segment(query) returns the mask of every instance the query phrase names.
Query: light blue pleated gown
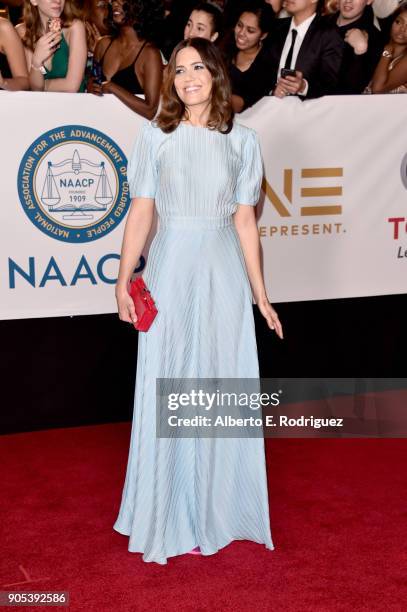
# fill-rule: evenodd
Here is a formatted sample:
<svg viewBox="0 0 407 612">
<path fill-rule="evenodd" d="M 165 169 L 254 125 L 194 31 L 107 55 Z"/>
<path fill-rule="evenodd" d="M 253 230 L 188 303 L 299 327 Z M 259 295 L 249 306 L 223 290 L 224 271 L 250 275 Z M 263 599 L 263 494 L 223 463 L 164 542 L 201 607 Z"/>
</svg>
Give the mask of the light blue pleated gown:
<svg viewBox="0 0 407 612">
<path fill-rule="evenodd" d="M 203 555 L 211 555 L 235 540 L 251 540 L 274 550 L 270 528 L 264 445 L 264 438 L 156 438 L 156 378 L 258 378 L 259 374 L 251 291 L 241 247 L 232 216 L 238 204 L 255 205 L 258 201 L 262 176 L 262 163 L 257 134 L 252 130 L 235 123 L 229 135 L 182 123 L 172 134 L 166 134 L 147 121 L 139 132 L 128 169 L 131 197 L 154 198 L 159 218 L 159 228 L 152 243 L 143 277 L 156 302 L 158 314 L 148 333 L 139 333 L 139 341 L 134 412 L 129 457 L 120 510 L 114 529 L 129 537 L 128 551 L 143 553 L 143 561 L 166 564 L 169 557 L 184 554 L 199 545 Z"/>
</svg>

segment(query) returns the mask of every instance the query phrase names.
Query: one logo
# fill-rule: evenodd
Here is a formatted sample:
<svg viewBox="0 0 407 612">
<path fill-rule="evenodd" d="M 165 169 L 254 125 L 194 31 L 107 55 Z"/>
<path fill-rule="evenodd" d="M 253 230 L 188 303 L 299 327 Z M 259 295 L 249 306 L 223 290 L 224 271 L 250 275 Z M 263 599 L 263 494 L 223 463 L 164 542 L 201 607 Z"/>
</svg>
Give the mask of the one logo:
<svg viewBox="0 0 407 612">
<path fill-rule="evenodd" d="M 18 174 L 18 191 L 21 203 L 28 217 L 37 228 L 52 238 L 66 242 L 79 243 L 93 241 L 106 235 L 117 227 L 126 214 L 130 201 L 126 170 L 127 160 L 122 150 L 109 136 L 92 128 L 76 125 L 69 125 L 56 128 L 43 134 L 30 145 L 21 162 Z"/>
<path fill-rule="evenodd" d="M 295 178 L 302 180 L 302 185 L 298 192 L 294 192 L 294 173 L 293 169 L 284 169 L 283 174 L 283 191 L 284 197 L 280 196 L 270 183 L 264 178 L 262 188 L 274 208 L 280 217 L 290 217 L 298 215 L 298 210 L 293 211 L 293 204 L 299 205 L 299 212 L 300 216 L 342 215 L 342 209 L 341 199 L 343 194 L 342 185 L 310 185 L 308 179 L 313 179 L 325 181 L 333 178 L 338 179 L 342 179 L 343 175 L 343 167 L 322 167 L 320 168 L 301 168 L 301 170 Z M 323 198 L 328 201 L 319 201 Z M 331 199 L 334 198 L 333 203 Z"/>
<path fill-rule="evenodd" d="M 406 154 L 403 159 L 401 165 L 401 179 L 404 186 L 407 190 L 407 154 Z"/>
</svg>

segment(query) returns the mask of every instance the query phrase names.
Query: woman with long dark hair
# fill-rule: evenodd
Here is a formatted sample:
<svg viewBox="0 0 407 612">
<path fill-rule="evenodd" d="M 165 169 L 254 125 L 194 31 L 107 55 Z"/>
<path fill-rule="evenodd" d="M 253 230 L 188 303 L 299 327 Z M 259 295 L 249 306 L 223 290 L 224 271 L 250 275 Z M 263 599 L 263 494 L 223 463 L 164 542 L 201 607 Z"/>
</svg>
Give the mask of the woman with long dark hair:
<svg viewBox="0 0 407 612">
<path fill-rule="evenodd" d="M 270 89 L 269 75 L 271 70 L 272 62 L 268 47 L 264 44 L 273 25 L 274 15 L 271 6 L 262 1 L 248 2 L 242 6 L 234 25 L 232 41 L 226 44 L 225 54 L 227 59 L 228 71 L 232 86 L 232 103 L 235 112 L 240 112 L 251 106 L 268 93 Z"/>
<path fill-rule="evenodd" d="M 164 17 L 164 7 L 161 0 L 113 0 L 111 7 L 112 17 L 113 34 L 102 38 L 96 46 L 94 53 L 94 61 L 101 66 L 101 79 L 90 78 L 88 85 L 88 92 L 98 95 L 109 93 L 114 95 L 133 111 L 149 119 L 153 118 L 158 108 L 162 78 L 163 66 L 160 50 L 154 45 L 154 40 Z M 140 98 L 135 94 L 144 94 L 144 99 Z"/>
<path fill-rule="evenodd" d="M 364 93 L 382 94 L 387 93 L 407 93 L 407 2 L 404 2 L 395 12 L 393 16 L 390 34 L 390 40 L 384 48 L 381 58 L 376 68 L 371 81 Z"/>
<path fill-rule="evenodd" d="M 260 245 L 254 207 L 258 201 L 262 179 L 262 162 L 258 138 L 254 131 L 234 122 L 229 81 L 219 50 L 206 39 L 193 38 L 179 43 L 171 55 L 163 87 L 161 109 L 155 121 L 144 125 L 140 130 L 128 169 L 128 175 L 132 202 L 125 228 L 116 293 L 120 320 L 136 323 L 135 307 L 128 291 L 128 283 L 140 257 L 152 226 L 154 210 L 158 213 L 159 229 L 151 245 L 143 278 L 156 303 L 158 313 L 149 330 L 139 336 L 134 416 L 128 466 L 119 515 L 113 528 L 129 537 L 129 551 L 143 553 L 143 560 L 166 564 L 169 557 L 189 553 L 211 555 L 235 540 L 253 540 L 272 550 L 263 437 L 228 437 L 216 432 L 211 436 L 178 437 L 174 434 L 158 437 L 156 427 L 167 420 L 165 406 L 156 412 L 156 400 L 163 397 L 156 389 L 157 379 L 164 379 L 165 389 L 181 389 L 180 378 L 222 387 L 222 379 L 234 379 L 239 389 L 246 379 L 258 380 L 259 372 L 252 304 L 254 298 L 269 327 L 282 337 L 281 323 L 267 296 L 260 261 Z"/>
</svg>

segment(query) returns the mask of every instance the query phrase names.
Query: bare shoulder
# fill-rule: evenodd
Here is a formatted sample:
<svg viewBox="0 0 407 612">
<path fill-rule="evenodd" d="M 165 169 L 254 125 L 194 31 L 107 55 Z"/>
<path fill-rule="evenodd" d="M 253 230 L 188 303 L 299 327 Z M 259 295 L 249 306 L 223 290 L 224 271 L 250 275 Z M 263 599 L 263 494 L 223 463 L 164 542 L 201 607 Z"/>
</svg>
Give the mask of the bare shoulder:
<svg viewBox="0 0 407 612">
<path fill-rule="evenodd" d="M 73 31 L 80 31 L 85 33 L 85 25 L 83 21 L 79 19 L 74 19 L 68 29 L 68 30 Z"/>
<path fill-rule="evenodd" d="M 26 28 L 25 24 L 24 23 L 20 23 L 14 27 L 21 39 L 25 36 Z"/>
<path fill-rule="evenodd" d="M 103 55 L 109 45 L 110 45 L 112 38 L 110 35 L 105 35 L 99 39 L 96 45 L 94 52 L 94 57 L 98 62 Z"/>
<path fill-rule="evenodd" d="M 0 17 L 0 50 L 4 49 L 8 42 L 15 34 L 13 25 L 6 19 Z"/>
<path fill-rule="evenodd" d="M 86 40 L 86 31 L 84 22 L 78 19 L 74 19 L 71 24 L 67 28 L 63 28 L 63 32 L 67 42 L 68 46 L 72 37 L 73 35 L 76 39 L 83 38 L 83 40 Z"/>
<path fill-rule="evenodd" d="M 12 28 L 13 27 L 9 20 L 2 17 L 0 17 L 0 34 L 2 34 L 9 31 L 10 27 Z"/>
<path fill-rule="evenodd" d="M 145 46 L 142 52 L 141 56 L 143 56 L 144 63 L 145 62 L 158 61 L 162 63 L 161 54 L 158 48 L 153 44 L 148 42 Z"/>
</svg>

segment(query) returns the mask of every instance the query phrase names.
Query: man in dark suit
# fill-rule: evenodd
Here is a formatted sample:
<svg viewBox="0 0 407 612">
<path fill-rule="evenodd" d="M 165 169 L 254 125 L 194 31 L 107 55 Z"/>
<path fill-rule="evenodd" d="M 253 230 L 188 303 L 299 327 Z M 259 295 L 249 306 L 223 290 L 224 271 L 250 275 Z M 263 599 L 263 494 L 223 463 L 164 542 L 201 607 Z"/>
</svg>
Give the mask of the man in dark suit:
<svg viewBox="0 0 407 612">
<path fill-rule="evenodd" d="M 287 95 L 298 95 L 304 98 L 315 98 L 325 95 L 335 93 L 342 57 L 344 42 L 332 24 L 319 15 L 319 11 L 322 0 L 285 0 L 284 8 L 293 16 L 276 20 L 270 39 L 270 49 L 273 59 L 272 72 L 270 76 L 273 95 L 281 98 Z M 281 69 L 288 69 L 295 70 L 295 75 L 283 77 L 281 73 Z"/>
<path fill-rule="evenodd" d="M 361 94 L 370 81 L 381 55 L 385 42 L 380 31 L 374 26 L 374 15 L 371 5 L 374 0 L 338 0 L 339 12 L 326 18 L 335 26 L 345 43 L 343 57 L 336 92 L 343 95 L 348 94 Z"/>
</svg>

